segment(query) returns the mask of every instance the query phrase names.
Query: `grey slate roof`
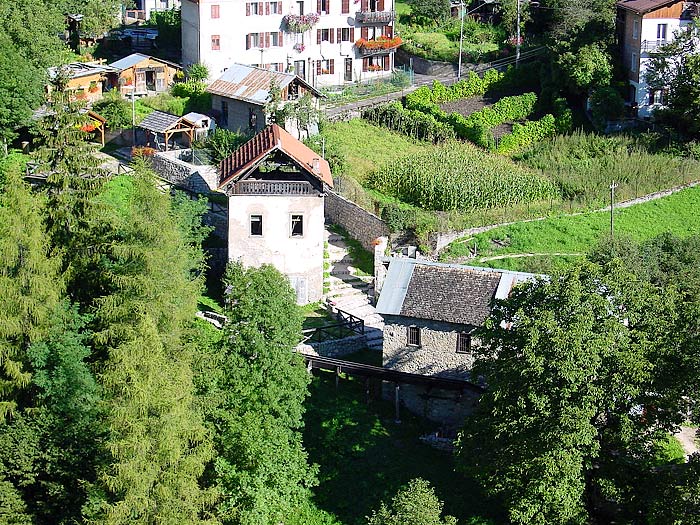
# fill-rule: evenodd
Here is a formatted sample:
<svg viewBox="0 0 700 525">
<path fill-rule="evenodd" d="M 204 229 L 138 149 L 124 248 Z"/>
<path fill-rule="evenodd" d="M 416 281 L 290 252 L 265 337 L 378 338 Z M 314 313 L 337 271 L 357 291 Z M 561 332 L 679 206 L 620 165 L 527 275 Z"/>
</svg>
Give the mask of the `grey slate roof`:
<svg viewBox="0 0 700 525">
<path fill-rule="evenodd" d="M 141 128 L 158 133 L 163 133 L 177 124 L 181 117 L 156 110 L 147 115 L 139 125 Z"/>
<path fill-rule="evenodd" d="M 503 299 L 507 297 L 514 285 L 522 281 L 534 279 L 537 275 L 504 270 L 435 263 L 410 259 L 397 258 L 390 260 L 389 270 L 377 306 L 378 313 L 386 315 L 395 315 L 467 325 L 481 326 L 490 313 L 493 298 Z"/>
</svg>

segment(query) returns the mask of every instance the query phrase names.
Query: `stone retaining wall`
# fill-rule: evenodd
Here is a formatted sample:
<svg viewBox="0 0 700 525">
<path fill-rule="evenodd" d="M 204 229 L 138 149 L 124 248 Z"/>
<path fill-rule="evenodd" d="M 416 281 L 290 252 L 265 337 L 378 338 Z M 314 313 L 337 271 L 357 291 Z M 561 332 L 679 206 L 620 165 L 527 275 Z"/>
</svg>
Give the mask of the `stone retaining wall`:
<svg viewBox="0 0 700 525">
<path fill-rule="evenodd" d="M 303 354 L 317 355 L 334 358 L 339 358 L 352 353 L 363 349 L 367 347 L 366 335 L 356 335 L 349 337 L 317 343 L 306 344 L 304 343 L 300 344 L 296 347 L 296 351 Z"/>
<path fill-rule="evenodd" d="M 480 395 L 465 389 L 464 393 L 457 391 L 439 389 L 432 387 L 418 385 L 400 384 L 399 389 L 399 396 L 401 408 L 439 424 L 458 428 L 462 426 L 466 418 L 473 413 Z M 383 382 L 382 396 L 385 400 L 393 402 L 395 398 L 395 384 L 388 382 Z"/>
<path fill-rule="evenodd" d="M 350 236 L 360 242 L 363 247 L 374 254 L 376 242 L 381 242 L 381 237 L 387 237 L 389 233 L 389 228 L 380 218 L 334 192 L 328 191 L 325 198 L 325 216 L 330 222 L 342 226 Z"/>
<path fill-rule="evenodd" d="M 419 74 L 439 76 L 452 74 L 457 72 L 457 65 L 452 63 L 428 60 L 408 53 L 400 48 L 395 53 L 395 61 L 396 65 L 404 65 L 408 66 L 412 65 L 414 72 Z M 468 64 L 464 63 L 463 68 Z"/>
</svg>

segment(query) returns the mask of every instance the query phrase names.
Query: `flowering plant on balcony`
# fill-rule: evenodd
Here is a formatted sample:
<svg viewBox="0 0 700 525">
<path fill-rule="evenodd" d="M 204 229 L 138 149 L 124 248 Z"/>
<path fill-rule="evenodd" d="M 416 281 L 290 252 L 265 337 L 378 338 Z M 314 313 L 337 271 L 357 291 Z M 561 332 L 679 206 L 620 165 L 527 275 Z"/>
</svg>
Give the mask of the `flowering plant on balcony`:
<svg viewBox="0 0 700 525">
<path fill-rule="evenodd" d="M 381 65 L 369 65 L 368 68 L 369 71 L 374 71 L 372 72 L 381 71 L 383 69 Z"/>
<path fill-rule="evenodd" d="M 355 46 L 359 49 L 375 50 L 396 48 L 402 44 L 402 38 L 397 36 L 392 38 L 381 36 L 374 39 L 368 40 L 361 38 L 355 42 Z"/>
<path fill-rule="evenodd" d="M 305 49 L 305 45 L 302 43 L 296 43 L 293 47 L 294 50 L 300 53 L 304 51 Z"/>
<path fill-rule="evenodd" d="M 88 133 L 95 131 L 98 127 L 93 123 L 88 123 L 81 126 L 81 131 Z"/>
<path fill-rule="evenodd" d="M 97 82 L 93 81 L 91 81 L 89 85 L 88 90 L 90 93 L 94 93 L 98 91 L 98 87 Z"/>
<path fill-rule="evenodd" d="M 312 13 L 305 15 L 288 14 L 284 16 L 283 20 L 288 32 L 301 33 L 307 31 L 316 25 L 320 19 L 320 15 L 316 13 Z"/>
<path fill-rule="evenodd" d="M 321 69 L 321 74 L 329 74 L 331 70 L 324 68 Z"/>
</svg>

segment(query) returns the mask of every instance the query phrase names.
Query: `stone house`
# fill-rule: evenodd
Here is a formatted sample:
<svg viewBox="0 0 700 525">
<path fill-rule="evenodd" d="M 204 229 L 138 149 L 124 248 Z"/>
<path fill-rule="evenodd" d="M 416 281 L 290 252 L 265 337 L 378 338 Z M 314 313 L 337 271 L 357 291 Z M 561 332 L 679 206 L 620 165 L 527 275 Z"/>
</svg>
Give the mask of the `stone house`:
<svg viewBox="0 0 700 525">
<path fill-rule="evenodd" d="M 470 380 L 470 371 L 474 361 L 473 348 L 480 343 L 473 333 L 489 316 L 493 300 L 506 298 L 515 284 L 535 278 L 533 274 L 502 270 L 435 263 L 408 258 L 391 258 L 388 270 L 377 305 L 377 311 L 385 321 L 382 357 L 383 367 L 404 372 L 457 379 Z M 464 395 L 451 391 L 412 386 L 402 387 L 402 399 L 406 408 L 427 418 L 447 424 L 459 424 L 470 414 L 477 399 L 476 394 Z M 388 386 L 384 393 L 387 398 L 394 395 Z"/>
<path fill-rule="evenodd" d="M 314 87 L 345 85 L 390 76 L 394 65 L 394 52 L 402 41 L 394 35 L 394 0 L 290 0 L 268 1 L 224 0 L 182 0 L 182 64 L 205 63 L 213 78 L 220 75 L 234 62 L 282 71 L 291 71 Z"/>
<path fill-rule="evenodd" d="M 295 74 L 265 69 L 237 64 L 233 64 L 206 89 L 212 96 L 212 109 L 218 117 L 219 126 L 233 131 L 245 133 L 255 133 L 261 131 L 266 125 L 266 116 L 263 109 L 270 96 L 270 88 L 273 84 L 279 87 L 281 101 L 285 104 L 293 104 L 301 97 L 307 93 L 311 94 L 314 108 L 318 111 L 321 93 Z M 289 119 L 284 126 L 287 131 L 297 138 L 308 130 L 298 130 L 295 119 Z M 317 131 L 317 121 L 309 127 Z"/>
<path fill-rule="evenodd" d="M 629 85 L 626 99 L 629 104 L 636 108 L 639 117 L 650 118 L 655 108 L 664 106 L 665 90 L 655 91 L 649 88 L 646 82 L 645 75 L 653 54 L 662 46 L 674 39 L 674 34 L 691 24 L 694 17 L 698 16 L 698 4 L 681 0 L 618 0 L 616 4 L 617 10 L 617 36 L 624 73 Z"/>
<path fill-rule="evenodd" d="M 168 91 L 173 82 L 178 71 L 183 70 L 179 65 L 162 59 L 139 53 L 134 53 L 109 64 L 112 71 L 108 76 L 108 89 L 116 88 L 124 96 L 131 96 L 132 92 L 136 95 L 151 95 Z"/>
<path fill-rule="evenodd" d="M 262 130 L 219 164 L 219 190 L 228 196 L 228 260 L 239 260 L 248 266 L 271 264 L 288 277 L 296 292 L 298 304 L 320 301 L 323 291 L 324 210 L 325 192 L 334 186 L 328 162 L 280 127 L 274 124 Z"/>
</svg>

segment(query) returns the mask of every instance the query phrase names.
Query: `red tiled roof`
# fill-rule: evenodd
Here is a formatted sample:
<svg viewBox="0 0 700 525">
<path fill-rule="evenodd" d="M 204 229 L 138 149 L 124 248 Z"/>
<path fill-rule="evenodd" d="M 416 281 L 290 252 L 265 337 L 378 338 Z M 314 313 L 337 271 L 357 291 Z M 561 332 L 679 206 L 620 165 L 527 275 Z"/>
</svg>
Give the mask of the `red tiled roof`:
<svg viewBox="0 0 700 525">
<path fill-rule="evenodd" d="M 639 14 L 645 14 L 660 8 L 679 2 L 680 0 L 620 0 L 615 3 L 617 7 L 635 12 Z"/>
<path fill-rule="evenodd" d="M 219 164 L 220 188 L 244 174 L 253 166 L 274 150 L 279 150 L 295 161 L 296 164 L 310 175 L 317 178 L 329 186 L 333 187 L 333 182 L 329 164 L 325 159 L 302 143 L 276 124 L 272 124 L 261 131 Z M 318 158 L 320 170 L 317 174 L 313 169 L 313 162 Z"/>
</svg>

